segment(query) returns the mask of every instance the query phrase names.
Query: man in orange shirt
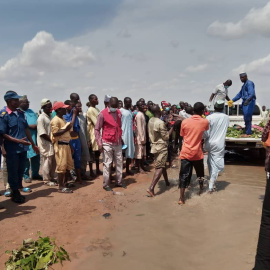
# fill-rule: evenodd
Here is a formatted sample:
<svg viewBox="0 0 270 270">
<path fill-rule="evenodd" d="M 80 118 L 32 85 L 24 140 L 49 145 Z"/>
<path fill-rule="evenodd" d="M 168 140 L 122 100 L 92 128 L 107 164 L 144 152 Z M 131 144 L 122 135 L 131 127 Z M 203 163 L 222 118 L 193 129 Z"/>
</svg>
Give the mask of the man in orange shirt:
<svg viewBox="0 0 270 270">
<path fill-rule="evenodd" d="M 202 140 L 204 131 L 209 130 L 209 124 L 208 120 L 202 118 L 204 111 L 204 104 L 200 102 L 194 103 L 194 115 L 190 118 L 183 120 L 181 127 L 180 136 L 184 137 L 183 138 L 183 143 L 182 150 L 180 154 L 181 163 L 181 167 L 179 177 L 180 197 L 179 201 L 179 205 L 185 204 L 185 197 L 184 199 L 185 190 L 189 185 L 191 180 L 193 167 L 194 167 L 198 178 L 199 178 L 200 189 L 202 190 L 203 188 L 204 166 L 203 161 Z"/>
</svg>

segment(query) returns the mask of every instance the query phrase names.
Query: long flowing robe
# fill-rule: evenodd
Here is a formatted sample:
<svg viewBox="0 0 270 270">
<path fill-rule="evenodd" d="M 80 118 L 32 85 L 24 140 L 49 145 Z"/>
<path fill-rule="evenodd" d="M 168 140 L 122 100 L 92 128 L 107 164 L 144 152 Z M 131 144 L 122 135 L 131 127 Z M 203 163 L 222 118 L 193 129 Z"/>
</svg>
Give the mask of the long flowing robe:
<svg viewBox="0 0 270 270">
<path fill-rule="evenodd" d="M 99 114 L 99 109 L 95 108 L 91 106 L 90 106 L 87 111 L 87 117 L 88 131 L 91 142 L 93 152 L 94 151 L 98 151 L 98 145 L 95 136 L 95 126 L 97 122 L 97 118 Z"/>
<path fill-rule="evenodd" d="M 213 187 L 218 176 L 218 174 L 224 170 L 224 161 L 225 141 L 228 125 L 229 127 L 229 118 L 226 114 L 217 112 L 208 116 L 207 119 L 209 122 L 209 130 L 204 132 L 205 144 L 205 150 L 208 151 L 208 161 L 207 161 L 209 169 L 210 181 L 209 185 L 209 189 L 213 189 Z"/>
<path fill-rule="evenodd" d="M 133 159 L 134 157 L 135 148 L 134 143 L 133 121 L 133 116 L 131 111 L 123 108 L 120 109 L 122 116 L 122 128 L 123 134 L 122 132 L 122 137 L 124 144 L 128 146 L 125 153 L 126 157 L 126 158 L 130 158 Z"/>
<path fill-rule="evenodd" d="M 143 113 L 139 111 L 136 116 L 135 119 L 135 135 L 137 144 L 145 144 L 146 142 L 146 124 L 145 117 Z"/>
<path fill-rule="evenodd" d="M 88 131 L 87 130 L 87 124 L 86 119 L 81 113 L 78 117 L 79 125 L 80 127 L 79 132 L 79 136 L 82 148 L 81 160 L 89 162 L 91 160 L 90 157 L 88 145 L 88 141 L 90 140 Z"/>
<path fill-rule="evenodd" d="M 37 125 L 37 120 L 38 118 L 36 114 L 33 110 L 29 109 L 28 108 L 25 112 L 25 114 L 28 125 Z M 33 142 L 36 144 L 37 144 L 37 129 L 33 129 L 29 128 Z M 33 150 L 32 146 L 30 146 L 28 151 L 27 152 L 27 158 L 31 158 L 37 156 L 36 152 Z"/>
</svg>

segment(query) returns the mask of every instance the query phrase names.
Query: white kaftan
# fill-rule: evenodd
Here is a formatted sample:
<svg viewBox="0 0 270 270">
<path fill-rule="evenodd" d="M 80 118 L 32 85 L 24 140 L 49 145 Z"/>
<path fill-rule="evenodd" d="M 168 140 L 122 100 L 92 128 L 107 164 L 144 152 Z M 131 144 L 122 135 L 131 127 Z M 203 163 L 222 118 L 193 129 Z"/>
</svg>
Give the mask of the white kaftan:
<svg viewBox="0 0 270 270">
<path fill-rule="evenodd" d="M 209 122 L 209 130 L 204 132 L 205 144 L 205 150 L 208 151 L 208 163 L 210 179 L 209 186 L 209 190 L 212 190 L 217 179 L 219 173 L 224 170 L 224 159 L 225 141 L 228 125 L 229 127 L 229 117 L 225 114 L 216 112 L 206 117 Z"/>
<path fill-rule="evenodd" d="M 125 153 L 126 154 L 126 158 L 130 158 L 133 159 L 134 157 L 135 148 L 134 143 L 133 121 L 133 116 L 131 111 L 123 108 L 120 109 L 122 116 L 122 120 L 121 118 L 122 126 L 122 137 L 124 144 L 128 146 Z"/>
</svg>

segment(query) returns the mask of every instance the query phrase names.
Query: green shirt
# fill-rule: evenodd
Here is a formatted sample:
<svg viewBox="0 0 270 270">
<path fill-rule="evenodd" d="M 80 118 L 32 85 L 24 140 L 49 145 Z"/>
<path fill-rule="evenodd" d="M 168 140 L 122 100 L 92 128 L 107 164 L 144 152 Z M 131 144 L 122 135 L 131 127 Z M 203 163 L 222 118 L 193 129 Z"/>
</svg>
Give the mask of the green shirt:
<svg viewBox="0 0 270 270">
<path fill-rule="evenodd" d="M 148 110 L 147 110 L 145 114 L 149 117 L 150 120 L 151 118 L 155 116 Z"/>
</svg>

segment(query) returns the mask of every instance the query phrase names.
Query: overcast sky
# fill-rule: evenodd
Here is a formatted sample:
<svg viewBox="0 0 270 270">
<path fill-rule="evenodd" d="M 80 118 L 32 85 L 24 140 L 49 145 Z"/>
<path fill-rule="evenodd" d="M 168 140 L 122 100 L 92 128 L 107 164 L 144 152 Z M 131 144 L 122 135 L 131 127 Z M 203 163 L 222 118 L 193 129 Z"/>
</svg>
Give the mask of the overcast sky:
<svg viewBox="0 0 270 270">
<path fill-rule="evenodd" d="M 52 101 L 69 99 L 70 92 L 79 92 L 84 108 L 89 95 L 95 93 L 103 104 L 104 94 L 110 94 L 121 99 L 129 95 L 135 103 L 140 97 L 159 103 L 164 100 L 174 103 L 184 100 L 192 104 L 197 101 L 207 102 L 215 86 L 230 78 L 234 83 L 229 89 L 229 95 L 232 99 L 242 87 L 238 74 L 242 71 L 246 71 L 250 80 L 255 82 L 258 103 L 270 107 L 269 83 L 270 65 L 270 1 L 230 0 L 225 1 L 203 0 L 178 1 L 174 0 L 72 0 L 38 0 L 2 0 L 0 6 L 0 87 L 2 96 L 8 90 L 14 90 L 21 94 L 27 94 L 31 103 L 29 107 L 38 111 L 42 97 Z M 1 108 L 5 105 L 3 97 L 0 101 Z"/>
</svg>

